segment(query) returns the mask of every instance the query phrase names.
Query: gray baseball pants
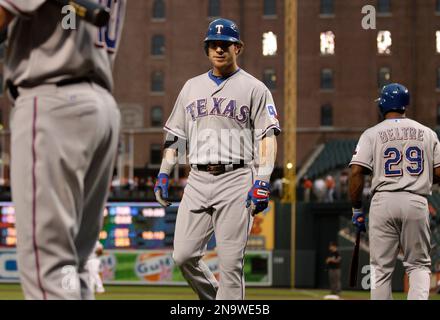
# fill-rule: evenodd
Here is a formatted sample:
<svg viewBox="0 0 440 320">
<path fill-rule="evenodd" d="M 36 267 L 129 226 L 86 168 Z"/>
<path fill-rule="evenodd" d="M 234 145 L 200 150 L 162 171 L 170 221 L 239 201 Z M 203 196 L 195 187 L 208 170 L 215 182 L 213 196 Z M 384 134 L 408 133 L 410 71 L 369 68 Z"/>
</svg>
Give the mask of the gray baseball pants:
<svg viewBox="0 0 440 320">
<path fill-rule="evenodd" d="M 191 287 L 198 295 L 200 299 L 219 300 L 237 300 L 244 299 L 245 293 L 245 287 L 243 270 L 245 250 L 253 219 L 250 210 L 245 207 L 247 194 L 253 183 L 253 169 L 248 167 L 234 170 L 217 176 L 193 168 L 190 172 L 187 185 L 178 211 L 175 230 L 173 258 Z M 205 252 L 207 243 L 214 232 L 216 239 L 216 249 L 219 259 L 220 276 L 218 282 L 205 263 L 201 259 Z"/>
<path fill-rule="evenodd" d="M 88 83 L 81 83 L 60 87 L 53 85 L 43 85 L 30 89 L 20 89 L 20 94 L 11 113 L 11 176 L 12 196 L 16 212 L 18 266 L 22 288 L 26 299 L 90 299 L 94 298 L 85 264 L 97 241 L 102 224 L 102 215 L 110 184 L 119 133 L 120 114 L 114 99 L 109 92 L 96 84 Z"/>
<path fill-rule="evenodd" d="M 369 216 L 370 257 L 371 271 L 371 300 L 385 300 L 392 299 L 392 291 L 391 282 L 396 260 L 400 250 L 403 254 L 403 264 L 409 277 L 410 287 L 408 295 L 409 300 L 425 300 L 429 298 L 430 280 L 430 268 L 431 264 L 430 253 L 431 248 L 430 239 L 431 235 L 429 223 L 429 215 L 427 198 L 406 192 L 376 192 L 372 199 Z"/>
</svg>

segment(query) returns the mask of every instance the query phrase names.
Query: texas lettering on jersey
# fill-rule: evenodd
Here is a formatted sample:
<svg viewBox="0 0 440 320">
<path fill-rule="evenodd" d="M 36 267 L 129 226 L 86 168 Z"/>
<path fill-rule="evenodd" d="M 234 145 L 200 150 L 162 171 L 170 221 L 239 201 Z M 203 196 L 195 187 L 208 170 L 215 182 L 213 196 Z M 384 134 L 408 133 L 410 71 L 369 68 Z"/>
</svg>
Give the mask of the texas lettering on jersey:
<svg viewBox="0 0 440 320">
<path fill-rule="evenodd" d="M 271 93 L 263 83 L 241 69 L 219 85 L 211 79 L 208 72 L 193 78 L 187 81 L 179 94 L 172 112 L 165 125 L 164 129 L 171 134 L 185 140 L 188 151 L 188 161 L 193 164 L 218 163 L 239 163 L 243 161 L 247 163 L 254 158 L 255 146 L 256 141 L 262 139 L 268 131 L 273 130 L 277 134 L 281 131 L 274 102 Z M 180 148 L 178 153 L 182 154 Z"/>
<path fill-rule="evenodd" d="M 190 103 L 185 109 L 190 115 L 192 120 L 195 121 L 199 118 L 210 116 L 216 116 L 225 117 L 236 120 L 241 123 L 245 123 L 249 120 L 250 108 L 245 105 L 238 107 L 237 105 L 237 101 L 233 99 L 219 98 L 214 97 L 210 99 L 212 108 L 208 104 L 208 99 L 198 99 Z"/>
</svg>

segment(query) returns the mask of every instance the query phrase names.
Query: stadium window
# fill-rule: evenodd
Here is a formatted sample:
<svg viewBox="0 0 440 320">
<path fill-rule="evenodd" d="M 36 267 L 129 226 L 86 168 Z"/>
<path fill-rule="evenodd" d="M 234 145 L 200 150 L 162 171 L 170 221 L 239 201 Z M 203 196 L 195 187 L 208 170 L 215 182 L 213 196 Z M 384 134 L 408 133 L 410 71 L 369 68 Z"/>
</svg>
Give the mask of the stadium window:
<svg viewBox="0 0 440 320">
<path fill-rule="evenodd" d="M 165 17 L 165 4 L 163 0 L 154 0 L 153 7 L 153 19 L 164 19 Z"/>
<path fill-rule="evenodd" d="M 151 110 L 151 126 L 154 127 L 161 127 L 163 124 L 163 110 L 161 106 L 154 106 Z"/>
<path fill-rule="evenodd" d="M 326 105 L 321 106 L 321 126 L 333 126 L 333 112 L 332 107 L 330 104 L 326 104 Z"/>
<path fill-rule="evenodd" d="M 440 89 L 440 68 L 437 68 L 437 82 L 436 87 L 439 91 Z"/>
<path fill-rule="evenodd" d="M 439 53 L 440 53 L 440 31 L 436 31 L 436 52 Z"/>
<path fill-rule="evenodd" d="M 220 15 L 220 0 L 209 0 L 208 5 L 208 17 L 219 17 Z"/>
<path fill-rule="evenodd" d="M 378 0 L 377 5 L 377 12 L 380 13 L 390 13 L 391 11 L 390 0 Z"/>
<path fill-rule="evenodd" d="M 162 145 L 158 144 L 151 144 L 150 147 L 150 163 L 153 164 L 160 164 L 162 160 Z"/>
<path fill-rule="evenodd" d="M 320 37 L 320 50 L 322 55 L 334 55 L 335 53 L 335 36 L 333 32 L 331 31 L 327 31 L 325 32 L 321 32 Z"/>
<path fill-rule="evenodd" d="M 276 89 L 276 74 L 274 69 L 270 68 L 266 69 L 265 69 L 263 73 L 263 82 L 267 87 L 267 88 L 271 90 Z"/>
<path fill-rule="evenodd" d="M 440 14 L 440 0 L 436 0 L 436 13 L 439 14 Z"/>
<path fill-rule="evenodd" d="M 391 79 L 391 72 L 390 68 L 386 67 L 383 67 L 379 69 L 378 80 L 378 86 L 380 89 L 384 86 L 390 83 Z"/>
<path fill-rule="evenodd" d="M 382 54 L 387 55 L 391 54 L 392 39 L 391 32 L 389 31 L 379 31 L 377 37 L 377 49 L 379 54 Z"/>
<path fill-rule="evenodd" d="M 165 39 L 163 35 L 154 35 L 152 38 L 151 50 L 151 54 L 154 56 L 163 56 L 165 52 Z"/>
<path fill-rule="evenodd" d="M 440 104 L 438 105 L 437 106 L 437 113 L 436 122 L 437 126 L 440 126 Z"/>
<path fill-rule="evenodd" d="M 277 36 L 272 31 L 268 31 L 270 32 L 263 33 L 262 47 L 263 51 L 263 56 L 275 56 L 277 52 Z"/>
<path fill-rule="evenodd" d="M 276 0 L 264 0 L 263 11 L 264 16 L 276 16 Z"/>
<path fill-rule="evenodd" d="M 320 84 L 321 89 L 332 89 L 334 88 L 333 79 L 333 73 L 332 69 L 325 68 L 327 69 L 321 69 L 321 86 Z"/>
<path fill-rule="evenodd" d="M 321 0 L 320 5 L 320 14 L 323 15 L 333 15 L 334 13 L 334 5 L 333 0 Z"/>
<path fill-rule="evenodd" d="M 164 76 L 162 72 L 161 71 L 157 71 L 152 73 L 151 82 L 151 91 L 154 92 L 163 92 L 164 90 Z"/>
</svg>

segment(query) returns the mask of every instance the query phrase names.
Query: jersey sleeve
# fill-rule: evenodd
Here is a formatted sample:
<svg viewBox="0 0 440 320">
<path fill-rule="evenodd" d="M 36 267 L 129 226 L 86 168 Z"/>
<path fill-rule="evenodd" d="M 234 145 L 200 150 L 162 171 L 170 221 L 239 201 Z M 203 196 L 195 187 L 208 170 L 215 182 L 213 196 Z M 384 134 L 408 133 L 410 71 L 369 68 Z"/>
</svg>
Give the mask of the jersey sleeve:
<svg viewBox="0 0 440 320">
<path fill-rule="evenodd" d="M 177 137 L 182 139 L 187 140 L 186 125 L 185 99 L 186 83 L 180 93 L 176 101 L 173 109 L 164 127 L 164 130 Z"/>
<path fill-rule="evenodd" d="M 254 98 L 255 103 L 251 109 L 251 119 L 254 125 L 255 135 L 256 139 L 259 140 L 263 138 L 269 130 L 273 129 L 276 136 L 281 132 L 280 123 L 279 125 L 278 115 L 273 98 L 269 90 L 265 87 L 262 89 L 256 90 L 256 95 Z"/>
<path fill-rule="evenodd" d="M 368 169 L 372 171 L 373 169 L 373 145 L 369 136 L 367 132 L 364 132 L 361 136 L 359 140 L 355 150 L 351 161 L 349 165 L 350 166 L 354 164 L 359 165 Z"/>
<path fill-rule="evenodd" d="M 48 0 L 0 0 L 0 6 L 17 16 L 28 17 L 32 15 L 39 7 L 47 1 Z"/>
</svg>

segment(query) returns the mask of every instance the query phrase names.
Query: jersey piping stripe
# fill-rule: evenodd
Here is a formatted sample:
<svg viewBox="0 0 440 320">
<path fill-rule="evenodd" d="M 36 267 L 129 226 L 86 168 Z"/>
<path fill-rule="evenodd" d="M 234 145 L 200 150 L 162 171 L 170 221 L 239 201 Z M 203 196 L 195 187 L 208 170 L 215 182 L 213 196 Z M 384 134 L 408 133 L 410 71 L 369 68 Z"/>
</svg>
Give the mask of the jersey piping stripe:
<svg viewBox="0 0 440 320">
<path fill-rule="evenodd" d="M 32 127 L 32 237 L 33 247 L 35 258 L 37 279 L 38 285 L 41 291 L 43 296 L 43 300 L 47 300 L 47 296 L 42 284 L 40 276 L 40 267 L 38 249 L 36 238 L 36 187 L 37 183 L 36 178 L 36 132 L 37 110 L 37 96 L 34 99 L 34 105 Z"/>
<path fill-rule="evenodd" d="M 243 249 L 242 260 L 241 279 L 241 288 L 242 294 L 241 292 L 242 298 L 243 301 L 244 299 L 244 287 L 243 283 L 244 279 L 244 265 L 245 253 L 248 240 L 250 231 L 249 229 L 251 217 L 250 218 L 250 214 L 248 214 L 248 219 L 246 231 L 246 241 Z M 252 182 L 254 179 L 254 173 L 251 168 L 251 170 Z"/>
<path fill-rule="evenodd" d="M 25 12 L 20 9 L 17 5 L 13 3 L 9 0 L 3 0 L 12 8 L 9 8 L 17 12 L 21 15 L 28 17 L 32 16 L 31 15 L 31 14 Z"/>
<path fill-rule="evenodd" d="M 369 169 L 369 170 L 373 170 L 373 168 L 369 165 L 363 162 L 357 161 L 351 161 L 349 165 L 350 167 L 353 163 L 354 164 L 360 165 Z"/>
<path fill-rule="evenodd" d="M 164 130 L 165 130 L 171 133 L 176 136 L 185 140 L 186 140 L 188 139 L 184 136 L 183 136 L 172 129 L 166 126 L 164 126 Z"/>
<path fill-rule="evenodd" d="M 269 130 L 274 128 L 278 130 L 280 133 L 281 131 L 281 130 L 279 126 L 275 124 L 273 124 L 271 125 L 264 130 L 262 134 L 258 135 L 257 138 L 259 138 L 265 135 Z"/>
<path fill-rule="evenodd" d="M 248 214 L 248 219 L 246 231 L 246 241 L 244 247 L 242 256 L 241 275 L 241 291 L 242 300 L 244 300 L 244 287 L 243 283 L 244 279 L 244 263 L 246 247 L 248 242 L 249 234 L 249 228 L 251 217 L 250 219 L 250 214 Z"/>
</svg>

